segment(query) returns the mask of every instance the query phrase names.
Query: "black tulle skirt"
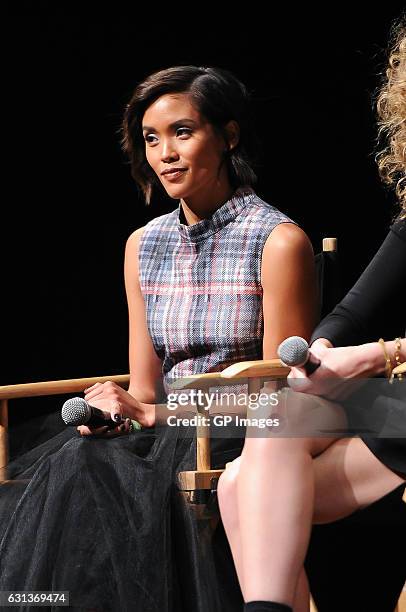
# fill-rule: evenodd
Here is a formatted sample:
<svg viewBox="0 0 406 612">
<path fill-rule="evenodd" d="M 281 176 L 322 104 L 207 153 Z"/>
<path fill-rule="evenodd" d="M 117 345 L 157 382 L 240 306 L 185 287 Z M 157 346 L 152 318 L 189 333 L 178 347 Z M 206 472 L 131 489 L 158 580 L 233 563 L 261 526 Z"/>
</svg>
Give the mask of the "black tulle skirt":
<svg viewBox="0 0 406 612">
<path fill-rule="evenodd" d="M 244 607 L 230 550 L 219 515 L 215 497 L 187 499 L 178 487 L 178 473 L 196 467 L 195 428 L 156 427 L 111 439 L 82 438 L 75 428 L 64 427 L 59 412 L 47 415 L 46 439 L 29 450 L 15 453 L 8 467 L 8 480 L 0 485 L 0 591 L 69 591 L 70 610 L 134 612 L 236 612 Z M 406 506 L 401 499 L 404 485 L 369 507 L 335 523 L 314 527 L 306 564 L 306 569 L 319 612 L 355 612 L 362 608 L 375 612 L 388 612 L 393 609 L 406 575 Z M 234 434 L 228 438 L 213 438 L 211 446 L 212 468 L 221 468 L 240 454 L 244 440 Z M 38 430 L 38 423 L 30 422 L 29 429 Z M 42 610 L 65 609 L 57 605 Z M 3 609 L 33 609 L 22 606 Z"/>
<path fill-rule="evenodd" d="M 75 428 L 66 428 L 9 464 L 8 481 L 0 485 L 0 591 L 69 591 L 70 609 L 143 612 L 216 612 L 242 609 L 243 602 L 226 537 L 213 499 L 187 500 L 177 486 L 177 475 L 181 470 L 196 469 L 196 439 L 188 428 L 156 427 L 107 440 L 100 438 L 82 438 Z M 240 455 L 243 439 L 217 440 L 212 441 L 212 468 L 219 467 Z M 204 502 L 206 510 L 202 517 L 200 500 Z M 47 609 L 63 609 L 56 605 Z"/>
</svg>

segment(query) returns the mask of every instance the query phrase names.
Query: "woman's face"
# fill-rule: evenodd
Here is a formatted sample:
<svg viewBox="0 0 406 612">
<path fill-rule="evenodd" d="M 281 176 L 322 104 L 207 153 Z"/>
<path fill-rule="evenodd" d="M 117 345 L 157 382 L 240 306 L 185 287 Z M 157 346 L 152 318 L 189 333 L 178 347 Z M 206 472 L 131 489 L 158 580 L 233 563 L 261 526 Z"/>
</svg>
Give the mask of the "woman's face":
<svg viewBox="0 0 406 612">
<path fill-rule="evenodd" d="M 188 199 L 198 198 L 228 185 L 227 173 L 224 165 L 219 174 L 219 168 L 227 145 L 224 140 L 191 104 L 188 94 L 176 93 L 160 96 L 145 112 L 142 123 L 146 152 L 146 159 L 158 177 L 169 196 L 176 199 Z"/>
</svg>

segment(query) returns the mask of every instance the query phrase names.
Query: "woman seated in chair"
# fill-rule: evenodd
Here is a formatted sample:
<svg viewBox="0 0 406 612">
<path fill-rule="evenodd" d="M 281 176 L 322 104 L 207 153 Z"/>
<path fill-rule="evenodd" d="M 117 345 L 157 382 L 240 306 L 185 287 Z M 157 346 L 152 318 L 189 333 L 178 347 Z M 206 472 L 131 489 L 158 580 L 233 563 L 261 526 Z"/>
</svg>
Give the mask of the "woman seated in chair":
<svg viewBox="0 0 406 612">
<path fill-rule="evenodd" d="M 323 523 L 335 521 L 371 504 L 403 484 L 406 479 L 406 410 L 398 425 L 388 420 L 387 426 L 399 426 L 397 437 L 372 437 L 330 438 L 303 436 L 256 438 L 247 438 L 241 457 L 232 462 L 220 479 L 218 492 L 222 519 L 228 536 L 246 605 L 246 612 L 306 611 L 309 606 L 309 598 L 303 565 L 309 541 L 312 523 Z M 388 134 L 388 146 L 379 157 L 379 164 L 383 177 L 390 182 L 396 182 L 401 211 L 382 247 L 356 284 L 336 309 L 314 331 L 311 351 L 322 363 L 311 376 L 306 376 L 303 369 L 293 368 L 289 377 L 294 389 L 338 400 L 347 393 L 348 379 L 372 378 L 386 373 L 390 376 L 393 369 L 406 361 L 406 339 L 398 338 L 393 341 L 372 341 L 356 346 L 341 346 L 364 342 L 377 319 L 389 313 L 400 321 L 399 337 L 404 335 L 406 318 L 405 282 L 406 276 L 406 23 L 398 25 L 396 41 L 390 58 L 386 81 L 379 95 L 378 106 L 382 129 Z M 393 387 L 386 383 L 384 395 L 401 394 L 399 406 L 405 406 L 406 382 L 395 381 Z M 302 397 L 301 418 L 304 422 L 310 413 L 311 397 L 297 393 L 291 395 L 290 408 Z"/>
<path fill-rule="evenodd" d="M 315 323 L 317 307 L 313 251 L 303 231 L 284 214 L 258 197 L 254 191 L 255 176 L 249 161 L 253 146 L 246 88 L 226 70 L 181 65 L 151 75 L 137 87 L 126 109 L 123 126 L 123 147 L 129 157 L 133 176 L 149 204 L 153 189 L 160 188 L 180 204 L 173 212 L 160 216 L 134 232 L 127 241 L 125 256 L 125 281 L 129 312 L 130 383 L 128 392 L 113 383 L 96 384 L 85 390 L 85 399 L 118 423 L 114 429 L 80 426 L 74 437 L 66 435 L 44 446 L 30 470 L 18 472 L 19 477 L 33 476 L 21 498 L 11 505 L 6 491 L 0 491 L 0 569 L 0 590 L 70 590 L 71 605 L 147 612 L 217 610 L 233 609 L 221 602 L 213 572 L 205 584 L 202 574 L 211 570 L 207 559 L 197 568 L 198 555 L 190 536 L 188 556 L 182 556 L 173 537 L 176 521 L 170 514 L 173 484 L 180 469 L 194 469 L 195 442 L 183 432 L 169 427 L 154 427 L 161 382 L 166 392 L 175 380 L 197 373 L 219 371 L 237 361 L 276 357 L 277 346 L 286 336 L 297 334 L 309 338 Z M 190 517 L 185 519 L 181 529 L 193 535 Z M 132 432 L 131 420 L 137 420 L 143 429 Z"/>
</svg>

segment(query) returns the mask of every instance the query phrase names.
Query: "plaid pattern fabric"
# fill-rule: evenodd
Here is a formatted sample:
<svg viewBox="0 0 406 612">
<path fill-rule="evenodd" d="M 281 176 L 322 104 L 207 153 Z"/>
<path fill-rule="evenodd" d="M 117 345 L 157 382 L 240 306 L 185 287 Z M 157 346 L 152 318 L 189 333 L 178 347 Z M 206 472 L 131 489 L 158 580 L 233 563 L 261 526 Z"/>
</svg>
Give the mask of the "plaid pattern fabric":
<svg viewBox="0 0 406 612">
<path fill-rule="evenodd" d="M 145 302 L 148 329 L 158 356 L 162 359 L 164 383 L 169 383 L 192 374 L 219 371 L 236 361 L 262 359 L 263 319 L 262 307 L 261 264 L 262 251 L 267 237 L 277 224 L 292 221 L 274 207 L 264 202 L 249 188 L 241 188 L 210 217 L 190 226 L 182 223 L 183 212 L 179 203 L 178 208 L 147 223 L 141 237 L 139 255 L 140 286 Z"/>
</svg>

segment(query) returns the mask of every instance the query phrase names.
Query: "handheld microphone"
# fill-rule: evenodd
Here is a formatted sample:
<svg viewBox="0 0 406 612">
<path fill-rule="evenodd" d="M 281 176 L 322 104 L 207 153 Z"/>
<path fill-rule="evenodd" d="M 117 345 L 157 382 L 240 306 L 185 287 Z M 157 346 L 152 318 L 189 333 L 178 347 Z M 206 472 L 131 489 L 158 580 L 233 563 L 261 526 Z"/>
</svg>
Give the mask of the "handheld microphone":
<svg viewBox="0 0 406 612">
<path fill-rule="evenodd" d="M 293 336 L 284 340 L 278 347 L 277 353 L 282 362 L 287 366 L 290 367 L 296 366 L 304 369 L 307 375 L 309 376 L 319 367 L 321 362 L 309 352 L 309 346 L 306 340 L 298 336 Z"/>
<path fill-rule="evenodd" d="M 92 427 L 109 426 L 109 428 L 115 427 L 120 422 L 115 422 L 110 418 L 106 418 L 105 413 L 101 410 L 89 404 L 87 401 L 80 397 L 76 397 L 66 400 L 62 407 L 61 414 L 63 420 L 65 424 L 74 426 L 87 424 Z"/>
</svg>

